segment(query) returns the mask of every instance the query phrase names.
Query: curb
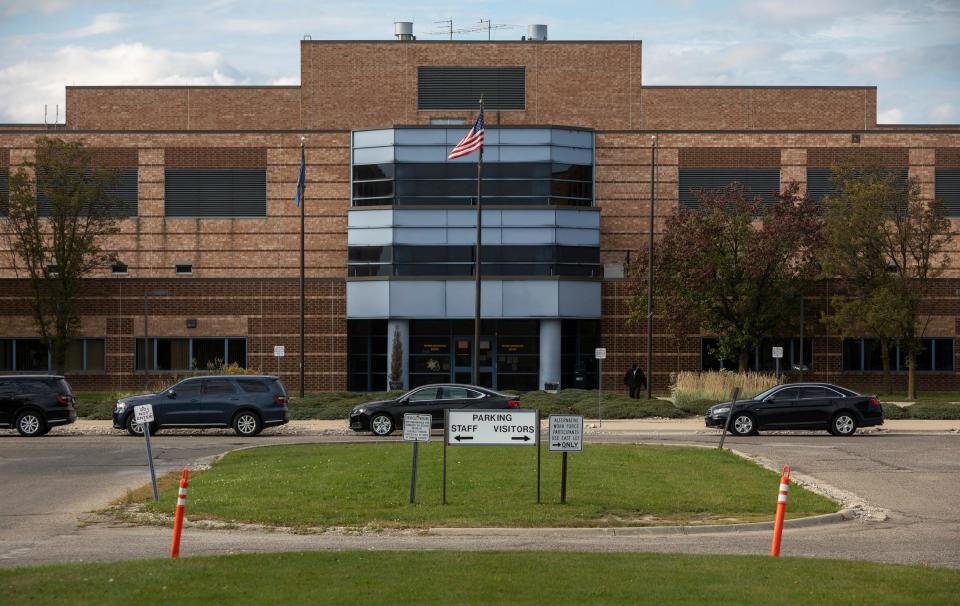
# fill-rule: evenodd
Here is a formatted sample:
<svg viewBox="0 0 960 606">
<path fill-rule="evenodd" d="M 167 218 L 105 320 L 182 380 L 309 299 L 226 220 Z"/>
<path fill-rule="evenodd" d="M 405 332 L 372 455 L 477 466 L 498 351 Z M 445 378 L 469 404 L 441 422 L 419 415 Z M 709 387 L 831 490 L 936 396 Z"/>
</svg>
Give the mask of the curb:
<svg viewBox="0 0 960 606">
<path fill-rule="evenodd" d="M 762 531 L 773 531 L 773 521 L 723 525 L 623 527 L 617 528 L 480 528 L 435 528 L 423 529 L 423 534 L 446 536 L 507 536 L 530 537 L 546 536 L 555 538 L 559 536 L 572 537 L 595 537 L 610 536 L 627 537 L 631 536 L 715 534 Z M 785 529 L 796 529 L 814 527 L 844 522 L 855 519 L 854 509 L 846 508 L 838 512 L 788 520 L 784 522 Z"/>
</svg>

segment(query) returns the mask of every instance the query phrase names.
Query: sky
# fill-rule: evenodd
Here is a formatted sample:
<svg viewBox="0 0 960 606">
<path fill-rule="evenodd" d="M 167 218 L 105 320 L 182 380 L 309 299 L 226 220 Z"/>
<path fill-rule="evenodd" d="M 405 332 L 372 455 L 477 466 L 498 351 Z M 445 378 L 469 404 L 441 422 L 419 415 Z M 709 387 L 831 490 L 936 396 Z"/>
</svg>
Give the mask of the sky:
<svg viewBox="0 0 960 606">
<path fill-rule="evenodd" d="M 412 21 L 417 39 L 447 39 L 450 19 L 455 30 L 475 29 L 487 18 L 498 27 L 491 32 L 496 40 L 518 40 L 533 23 L 548 25 L 550 40 L 643 40 L 643 84 L 748 85 L 872 85 L 878 87 L 878 122 L 889 124 L 960 124 L 960 0 L 679 0 L 586 2 L 528 0 L 524 2 L 419 0 L 415 3 L 269 0 L 143 0 L 123 2 L 104 0 L 0 0 L 0 123 L 43 123 L 45 103 L 52 123 L 59 103 L 59 122 L 63 122 L 65 85 L 178 85 L 299 84 L 299 41 L 308 35 L 314 40 L 391 39 L 394 21 Z M 456 39 L 487 39 L 487 30 L 454 34 Z"/>
</svg>

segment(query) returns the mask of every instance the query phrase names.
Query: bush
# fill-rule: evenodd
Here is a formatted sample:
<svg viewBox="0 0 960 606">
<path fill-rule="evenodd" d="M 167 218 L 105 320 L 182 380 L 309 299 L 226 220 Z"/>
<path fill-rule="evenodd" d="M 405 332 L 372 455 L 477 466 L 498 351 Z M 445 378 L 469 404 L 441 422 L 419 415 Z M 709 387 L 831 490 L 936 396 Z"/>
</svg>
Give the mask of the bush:
<svg viewBox="0 0 960 606">
<path fill-rule="evenodd" d="M 750 398 L 776 385 L 778 381 L 774 375 L 753 372 L 737 373 L 726 371 L 706 371 L 702 372 L 678 372 L 670 391 L 675 407 L 693 414 L 703 414 L 706 407 L 715 403 L 728 400 L 734 387 L 741 387 L 740 398 Z"/>
<path fill-rule="evenodd" d="M 941 402 L 926 401 L 922 402 L 918 402 L 906 408 L 905 411 L 911 419 L 940 420 L 960 420 L 960 403 L 952 402 Z M 886 414 L 887 407 L 883 410 Z"/>
<path fill-rule="evenodd" d="M 598 394 L 596 390 L 565 389 L 553 394 L 542 391 L 533 391 L 522 394 L 520 400 L 522 409 L 539 410 L 542 419 L 551 414 L 571 414 L 582 415 L 588 418 L 598 418 Z M 657 417 L 680 418 L 688 415 L 683 411 L 679 410 L 668 401 L 659 399 L 645 400 L 632 399 L 625 395 L 614 393 L 601 393 L 602 413 L 604 419 L 624 419 Z"/>
</svg>

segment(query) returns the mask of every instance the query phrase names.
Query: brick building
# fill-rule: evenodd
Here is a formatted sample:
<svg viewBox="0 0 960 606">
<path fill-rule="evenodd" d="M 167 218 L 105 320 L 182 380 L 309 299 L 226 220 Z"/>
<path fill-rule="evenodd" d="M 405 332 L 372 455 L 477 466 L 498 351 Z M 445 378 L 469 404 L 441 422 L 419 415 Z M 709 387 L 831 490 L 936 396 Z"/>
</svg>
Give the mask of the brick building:
<svg viewBox="0 0 960 606">
<path fill-rule="evenodd" d="M 67 87 L 66 124 L 52 128 L 41 125 L 0 125 L 0 193 L 5 194 L 7 173 L 32 156 L 38 135 L 84 141 L 102 162 L 120 168 L 127 214 L 106 246 L 123 262 L 92 277 L 83 299 L 83 337 L 70 353 L 70 380 L 77 388 L 124 389 L 140 387 L 145 364 L 161 375 L 182 375 L 218 359 L 281 374 L 291 390 L 299 384 L 299 209 L 293 204 L 303 138 L 306 158 L 306 389 L 384 389 L 390 341 L 398 331 L 404 344 L 405 383 L 469 379 L 472 341 L 476 155 L 448 162 L 445 155 L 475 120 L 478 92 L 486 98 L 484 177 L 483 323 L 480 347 L 481 381 L 503 389 L 534 389 L 551 380 L 570 387 L 579 368 L 595 383 L 594 346 L 608 348 L 603 385 L 620 388 L 624 369 L 645 356 L 646 327 L 626 325 L 628 287 L 619 268 L 646 247 L 652 168 L 656 173 L 654 230 L 681 205 L 693 203 L 690 188 L 739 180 L 765 196 L 794 181 L 815 197 L 829 190 L 829 167 L 840 157 L 867 153 L 920 182 L 924 196 L 947 200 L 955 230 L 960 214 L 960 126 L 878 126 L 875 87 L 706 86 L 643 86 L 639 41 L 302 41 L 300 86 Z M 876 383 L 878 364 L 873 342 L 826 334 L 816 321 L 829 284 L 809 298 L 804 357 L 814 377 L 857 387 Z M 927 302 L 931 328 L 918 382 L 921 389 L 960 388 L 957 359 L 960 324 L 960 271 L 956 262 Z M 0 372 L 47 371 L 49 360 L 32 327 L 25 284 L 5 260 L 0 269 Z M 672 371 L 715 367 L 708 335 L 690 335 L 680 351 L 654 325 L 654 386 L 665 389 Z M 786 364 L 799 363 L 799 339 L 786 336 L 759 348 L 752 362 L 756 368 L 772 368 L 767 345 L 784 345 Z M 169 291 L 150 300 L 149 342 L 144 342 L 144 290 Z M 285 345 L 286 357 L 274 358 L 275 345 Z"/>
</svg>

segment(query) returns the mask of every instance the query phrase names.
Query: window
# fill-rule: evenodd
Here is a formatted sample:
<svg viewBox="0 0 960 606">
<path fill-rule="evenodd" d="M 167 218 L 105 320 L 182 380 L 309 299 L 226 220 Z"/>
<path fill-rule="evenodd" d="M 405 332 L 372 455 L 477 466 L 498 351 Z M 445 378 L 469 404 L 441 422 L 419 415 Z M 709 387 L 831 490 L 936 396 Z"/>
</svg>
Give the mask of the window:
<svg viewBox="0 0 960 606">
<path fill-rule="evenodd" d="M 563 320 L 561 326 L 561 387 L 566 388 L 578 387 L 591 389 L 597 386 L 597 363 L 594 356 L 595 348 L 600 345 L 600 320 Z"/>
<path fill-rule="evenodd" d="M 0 216 L 4 216 L 7 214 L 9 206 L 8 176 L 9 172 L 7 167 L 0 167 Z"/>
<path fill-rule="evenodd" d="M 842 367 L 844 371 L 858 372 L 863 371 L 882 371 L 882 358 L 879 340 L 867 338 L 859 339 L 844 339 L 842 346 Z M 916 356 L 917 371 L 952 372 L 955 367 L 955 338 L 924 338 L 920 340 L 922 349 Z M 890 346 L 889 357 L 890 371 L 903 372 L 907 371 L 907 359 L 905 351 L 896 345 Z"/>
<path fill-rule="evenodd" d="M 111 265 L 111 271 L 113 275 L 128 275 L 128 267 L 125 263 L 117 261 Z"/>
<path fill-rule="evenodd" d="M 52 357 L 39 338 L 9 338 L 0 340 L 0 371 L 35 372 L 50 372 L 54 371 Z M 74 340 L 67 345 L 64 372 L 103 372 L 105 368 L 105 340 L 101 338 L 84 338 Z"/>
<path fill-rule="evenodd" d="M 418 89 L 417 110 L 477 110 L 479 98 L 484 97 L 485 110 L 525 110 L 525 66 L 419 66 L 418 71 Z"/>
<path fill-rule="evenodd" d="M 800 365 L 800 341 L 798 337 L 788 338 L 780 338 L 768 337 L 761 340 L 761 344 L 750 353 L 748 360 L 749 370 L 760 372 L 774 372 L 777 366 L 776 361 L 772 356 L 772 347 L 783 347 L 783 357 L 780 361 L 779 368 L 781 372 L 788 372 Z M 739 365 L 738 356 L 734 353 L 722 360 L 718 357 L 719 338 L 714 337 L 701 337 L 701 370 L 707 371 L 725 369 L 736 370 Z M 813 353 L 812 338 L 804 338 L 802 356 L 805 370 L 810 370 L 812 366 Z"/>
<path fill-rule="evenodd" d="M 144 352 L 144 338 L 137 338 L 135 348 L 135 370 L 142 371 L 148 366 L 153 371 L 178 371 L 207 370 L 218 362 L 227 365 L 235 363 L 246 368 L 247 362 L 246 348 L 248 339 L 231 337 L 225 338 L 216 338 L 149 338 L 149 348 Z"/>
<path fill-rule="evenodd" d="M 352 391 L 372 391 L 385 389 L 387 385 L 387 320 L 347 320 L 347 373 L 348 389 Z"/>
<path fill-rule="evenodd" d="M 801 390 L 798 388 L 787 388 L 775 392 L 772 396 L 778 401 L 787 401 L 800 399 L 801 394 Z"/>
<path fill-rule="evenodd" d="M 178 398 L 183 399 L 187 399 L 199 397 L 201 390 L 202 380 L 189 380 L 176 384 L 173 388 L 176 393 Z"/>
<path fill-rule="evenodd" d="M 764 205 L 769 206 L 778 202 L 778 196 L 780 189 L 780 172 L 778 168 L 679 168 L 679 203 L 682 208 L 694 209 L 700 207 L 699 191 L 720 188 L 735 183 L 739 183 L 748 189 L 752 196 L 758 196 L 762 198 Z"/>
<path fill-rule="evenodd" d="M 431 401 L 439 399 L 438 392 L 439 388 L 433 387 L 429 387 L 418 390 L 409 396 L 408 400 L 412 402 L 416 402 Z"/>
<path fill-rule="evenodd" d="M 431 245 L 416 246 L 397 245 L 393 246 L 353 246 L 348 249 L 348 277 L 399 276 L 472 276 L 474 271 L 474 246 L 468 245 L 435 246 Z M 597 246 L 500 246 L 490 245 L 482 247 L 482 273 L 486 276 L 561 276 L 600 277 L 602 270 Z"/>
<path fill-rule="evenodd" d="M 208 396 L 215 396 L 232 395 L 236 393 L 236 391 L 232 381 L 228 379 L 207 379 L 203 381 L 203 395 Z"/>
<path fill-rule="evenodd" d="M 175 273 L 178 275 L 190 275 L 193 273 L 192 264 L 175 264 Z"/>
<path fill-rule="evenodd" d="M 822 387 L 803 387 L 802 398 L 805 399 L 826 399 L 842 397 L 840 394 L 830 389 Z"/>
<path fill-rule="evenodd" d="M 953 217 L 960 217 L 960 169 L 955 169 L 937 168 L 935 174 L 935 197 L 943 202 L 948 216 Z"/>
<path fill-rule="evenodd" d="M 114 215 L 126 217 L 138 216 L 138 168 L 126 168 L 118 170 L 116 185 L 106 191 L 108 196 L 112 196 L 114 203 Z M 37 174 L 37 210 L 38 216 L 50 216 L 52 212 L 52 204 L 46 195 L 43 186 L 43 175 L 42 171 Z"/>
<path fill-rule="evenodd" d="M 400 162 L 353 166 L 353 206 L 392 205 L 420 206 L 427 205 L 475 205 L 477 190 L 475 165 L 464 163 L 427 163 Z M 484 164 L 483 179 L 483 200 L 485 205 L 516 205 L 593 206 L 593 167 L 589 165 L 554 162 L 491 162 Z"/>
<path fill-rule="evenodd" d="M 266 217 L 266 168 L 166 168 L 165 173 L 165 217 Z"/>
<path fill-rule="evenodd" d="M 269 388 L 263 381 L 257 380 L 245 380 L 241 379 L 236 381 L 244 392 L 251 393 L 269 393 Z"/>
</svg>

